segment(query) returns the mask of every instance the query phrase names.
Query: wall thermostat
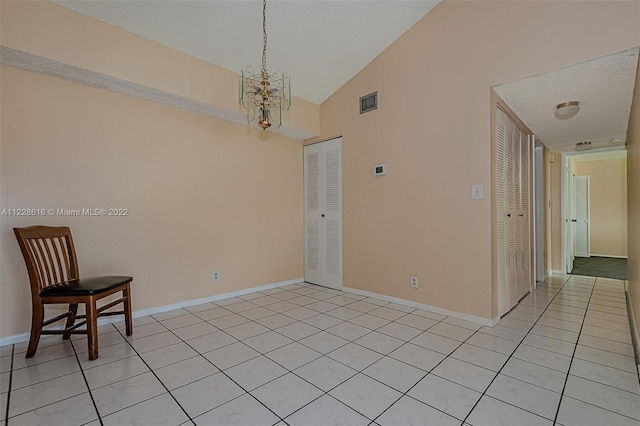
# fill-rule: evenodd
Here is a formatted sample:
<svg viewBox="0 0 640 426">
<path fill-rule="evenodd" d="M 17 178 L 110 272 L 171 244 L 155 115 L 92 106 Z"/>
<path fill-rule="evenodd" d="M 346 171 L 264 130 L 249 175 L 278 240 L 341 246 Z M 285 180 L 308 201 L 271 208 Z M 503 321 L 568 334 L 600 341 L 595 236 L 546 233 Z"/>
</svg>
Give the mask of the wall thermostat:
<svg viewBox="0 0 640 426">
<path fill-rule="evenodd" d="M 378 164 L 373 167 L 373 174 L 374 176 L 378 176 L 385 175 L 387 172 L 387 168 L 386 164 Z"/>
</svg>

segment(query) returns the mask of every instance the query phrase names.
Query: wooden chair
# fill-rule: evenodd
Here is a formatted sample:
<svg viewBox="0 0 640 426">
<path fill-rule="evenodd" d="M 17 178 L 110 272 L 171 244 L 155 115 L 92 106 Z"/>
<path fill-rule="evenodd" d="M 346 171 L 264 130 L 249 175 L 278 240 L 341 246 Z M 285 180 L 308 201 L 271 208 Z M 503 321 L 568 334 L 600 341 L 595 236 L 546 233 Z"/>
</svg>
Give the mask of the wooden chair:
<svg viewBox="0 0 640 426">
<path fill-rule="evenodd" d="M 79 278 L 78 264 L 70 229 L 66 227 L 32 226 L 24 228 L 13 228 L 26 263 L 30 282 L 32 299 L 32 318 L 31 333 L 26 358 L 34 357 L 39 341 L 42 334 L 62 334 L 65 341 L 72 334 L 87 334 L 90 361 L 98 358 L 98 343 L 97 318 L 101 316 L 125 314 L 127 337 L 133 334 L 130 286 L 133 277 L 125 276 L 110 276 Z M 46 320 L 44 318 L 44 304 L 69 304 L 68 312 Z M 96 302 L 100 299 L 121 291 L 123 296 L 98 308 Z M 53 329 L 44 330 L 44 327 L 65 318 L 67 319 L 64 329 Z M 86 315 L 76 315 L 79 303 L 85 304 Z M 122 311 L 103 312 L 121 303 L 124 305 Z M 79 318 L 85 318 L 83 322 L 74 323 Z M 86 331 L 77 329 L 86 324 Z"/>
</svg>

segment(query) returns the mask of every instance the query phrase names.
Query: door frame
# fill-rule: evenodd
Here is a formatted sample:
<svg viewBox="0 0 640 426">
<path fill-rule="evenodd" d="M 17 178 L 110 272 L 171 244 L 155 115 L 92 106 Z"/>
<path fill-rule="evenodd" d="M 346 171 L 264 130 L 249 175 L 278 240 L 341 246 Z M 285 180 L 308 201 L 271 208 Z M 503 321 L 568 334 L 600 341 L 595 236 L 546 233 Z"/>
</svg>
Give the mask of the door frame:
<svg viewBox="0 0 640 426">
<path fill-rule="evenodd" d="M 561 175 L 562 179 L 562 205 L 561 209 L 562 213 L 561 221 L 562 225 L 562 239 L 563 243 L 562 262 L 563 268 L 562 272 L 565 274 L 570 274 L 573 268 L 574 250 L 573 246 L 574 242 L 573 224 L 571 221 L 573 213 L 573 175 L 574 177 L 572 162 L 573 153 L 562 153 L 562 171 Z"/>
<path fill-rule="evenodd" d="M 567 161 L 564 159 L 572 159 L 570 157 L 594 154 L 610 151 L 624 151 L 626 147 L 615 147 L 577 152 L 570 152 L 562 153 L 562 160 L 561 165 L 562 169 L 561 174 L 562 181 L 561 190 L 562 190 L 561 199 L 562 204 L 560 209 L 562 217 L 561 216 L 562 234 L 562 273 L 567 273 L 566 268 L 569 248 L 567 238 L 568 229 L 567 220 L 571 219 L 567 210 L 567 206 L 570 206 L 573 202 L 573 200 L 569 199 L 570 195 L 567 187 L 566 176 L 566 168 L 571 166 L 571 161 Z"/>
<path fill-rule="evenodd" d="M 534 273 L 534 278 L 532 282 L 534 287 L 538 281 L 544 281 L 546 277 L 544 252 L 545 220 L 544 222 L 545 214 L 544 179 L 543 144 L 533 135 L 532 147 L 533 149 L 532 161 L 533 177 L 532 181 L 533 185 L 533 217 L 532 222 L 534 238 L 533 239 L 534 261 L 533 269 Z"/>
<path fill-rule="evenodd" d="M 574 176 L 573 185 L 574 183 L 573 193 L 574 201 L 573 205 L 574 213 L 574 220 L 578 218 L 578 222 L 575 222 L 574 229 L 574 240 L 576 240 L 579 221 L 578 216 L 578 205 L 575 200 L 577 195 L 576 186 L 578 179 L 585 180 L 586 198 L 586 210 L 585 214 L 586 218 L 586 255 L 582 256 L 582 253 L 577 253 L 577 245 L 578 244 L 574 243 L 574 248 L 576 255 L 580 254 L 580 257 L 586 257 L 590 257 L 590 175 L 578 175 Z"/>
</svg>

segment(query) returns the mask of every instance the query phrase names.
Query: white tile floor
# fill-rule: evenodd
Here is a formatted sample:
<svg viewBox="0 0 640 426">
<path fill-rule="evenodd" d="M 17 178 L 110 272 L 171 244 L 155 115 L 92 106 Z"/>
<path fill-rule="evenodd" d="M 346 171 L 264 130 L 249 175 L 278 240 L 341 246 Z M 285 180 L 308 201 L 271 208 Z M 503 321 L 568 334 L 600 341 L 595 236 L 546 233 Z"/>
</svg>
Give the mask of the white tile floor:
<svg viewBox="0 0 640 426">
<path fill-rule="evenodd" d="M 136 319 L 133 338 L 125 338 L 122 323 L 100 327 L 100 357 L 89 362 L 83 335 L 63 343 L 59 337 L 43 338 L 35 358 L 24 359 L 25 343 L 0 348 L 0 418 L 10 425 L 162 425 L 370 425 L 463 425 L 640 425 L 640 388 L 627 317 L 623 281 L 559 275 L 540 285 L 496 326 L 492 328 L 387 302 L 305 284 L 295 285 Z"/>
</svg>

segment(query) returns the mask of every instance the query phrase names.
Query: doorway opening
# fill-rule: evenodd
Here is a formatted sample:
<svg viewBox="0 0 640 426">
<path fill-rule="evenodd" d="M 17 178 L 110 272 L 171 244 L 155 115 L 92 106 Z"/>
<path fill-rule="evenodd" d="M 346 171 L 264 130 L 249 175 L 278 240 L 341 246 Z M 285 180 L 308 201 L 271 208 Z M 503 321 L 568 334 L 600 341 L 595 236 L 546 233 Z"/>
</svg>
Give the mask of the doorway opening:
<svg viewBox="0 0 640 426">
<path fill-rule="evenodd" d="M 638 64 L 639 46 L 554 70 L 491 87 L 497 94 L 533 132 L 537 140 L 544 145 L 537 145 L 533 152 L 534 214 L 532 221 L 534 225 L 535 280 L 540 281 L 553 274 L 575 273 L 572 261 L 600 257 L 623 260 L 626 256 L 626 212 L 624 220 L 609 210 L 610 203 L 601 203 L 594 198 L 597 184 L 592 174 L 589 181 L 591 197 L 588 202 L 590 217 L 584 220 L 578 230 L 578 246 L 584 250 L 577 257 L 574 251 L 576 244 L 575 212 L 566 210 L 576 202 L 567 200 L 573 197 L 573 172 L 565 167 L 565 159 L 578 162 L 578 169 L 583 155 L 593 155 L 603 150 L 609 151 L 615 148 L 626 156 L 625 141 Z M 558 106 L 569 101 L 579 101 L 578 115 L 564 119 L 554 116 Z M 610 184 L 606 192 L 610 195 L 626 190 L 626 169 L 618 174 L 618 184 Z M 605 220 L 597 220 L 597 209 L 604 210 Z M 590 172 L 578 171 L 576 175 L 589 175 Z M 609 104 L 616 104 L 616 110 L 610 109 Z M 591 151 L 574 151 L 591 147 Z M 571 194 L 568 186 L 571 182 Z"/>
<path fill-rule="evenodd" d="M 622 148 L 614 148 L 585 153 L 565 153 L 562 157 L 562 232 L 563 249 L 562 255 L 563 274 L 595 276 L 619 279 L 627 279 L 627 221 L 626 150 Z"/>
</svg>

